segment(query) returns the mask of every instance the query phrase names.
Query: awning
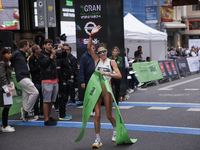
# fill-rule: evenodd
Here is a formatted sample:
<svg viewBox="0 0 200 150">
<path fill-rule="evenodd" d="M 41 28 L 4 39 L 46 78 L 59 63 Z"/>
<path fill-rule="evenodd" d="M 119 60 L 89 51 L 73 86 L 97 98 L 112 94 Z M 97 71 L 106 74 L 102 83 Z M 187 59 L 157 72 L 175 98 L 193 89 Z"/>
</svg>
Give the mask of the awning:
<svg viewBox="0 0 200 150">
<path fill-rule="evenodd" d="M 166 28 L 186 28 L 186 24 L 178 22 L 164 22 L 165 29 Z"/>
</svg>

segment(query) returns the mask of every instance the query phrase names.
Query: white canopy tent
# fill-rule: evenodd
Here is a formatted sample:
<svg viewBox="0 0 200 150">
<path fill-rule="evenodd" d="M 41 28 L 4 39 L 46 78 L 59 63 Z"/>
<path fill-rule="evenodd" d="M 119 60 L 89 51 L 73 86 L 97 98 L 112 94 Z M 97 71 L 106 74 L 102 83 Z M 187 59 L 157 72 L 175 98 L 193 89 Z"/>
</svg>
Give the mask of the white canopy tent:
<svg viewBox="0 0 200 150">
<path fill-rule="evenodd" d="M 125 44 L 125 48 L 129 48 L 130 50 L 128 57 L 130 57 L 134 58 L 134 53 L 137 49 L 138 46 L 142 46 L 143 56 L 142 54 L 143 59 L 146 59 L 147 56 L 150 56 L 152 61 L 157 60 L 163 60 L 167 59 L 165 57 L 167 53 L 167 34 L 163 32 L 158 31 L 149 27 L 141 22 L 132 15 L 129 12 L 124 18 L 124 34 Z"/>
</svg>

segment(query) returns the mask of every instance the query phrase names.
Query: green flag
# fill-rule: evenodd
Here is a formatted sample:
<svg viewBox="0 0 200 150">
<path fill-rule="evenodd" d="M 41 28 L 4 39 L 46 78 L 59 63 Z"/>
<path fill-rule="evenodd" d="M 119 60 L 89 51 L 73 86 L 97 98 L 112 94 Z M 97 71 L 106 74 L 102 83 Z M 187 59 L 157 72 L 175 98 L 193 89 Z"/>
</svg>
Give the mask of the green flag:
<svg viewBox="0 0 200 150">
<path fill-rule="evenodd" d="M 105 86 L 108 92 L 110 92 L 114 100 L 116 112 L 116 124 L 117 122 L 116 131 L 116 144 L 125 144 L 123 143 L 129 144 L 127 143 L 132 144 L 134 143 L 138 140 L 136 139 L 130 139 L 128 135 L 121 115 L 118 108 L 117 104 L 113 95 L 112 90 L 108 81 L 105 76 L 104 76 L 98 73 L 100 72 L 95 71 L 91 77 L 88 83 L 85 94 L 84 99 L 82 117 L 82 129 L 78 137 L 74 142 L 78 142 L 83 138 L 88 120 L 93 109 L 102 91 L 102 89 L 101 84 L 105 84 Z"/>
</svg>

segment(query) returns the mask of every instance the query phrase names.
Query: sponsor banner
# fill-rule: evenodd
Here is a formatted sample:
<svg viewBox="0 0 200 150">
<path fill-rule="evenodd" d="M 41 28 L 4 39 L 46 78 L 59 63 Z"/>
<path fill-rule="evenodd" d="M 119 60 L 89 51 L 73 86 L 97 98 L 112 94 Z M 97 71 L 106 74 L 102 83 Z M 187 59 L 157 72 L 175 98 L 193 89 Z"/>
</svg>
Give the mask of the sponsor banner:
<svg viewBox="0 0 200 150">
<path fill-rule="evenodd" d="M 185 73 L 186 73 L 190 72 L 186 58 L 182 58 L 184 59 L 176 59 L 176 61 L 180 74 Z"/>
<path fill-rule="evenodd" d="M 146 23 L 154 23 L 154 24 L 158 22 L 158 13 L 157 9 L 158 11 L 157 6 L 147 6 L 146 8 L 145 6 L 145 11 L 146 17 L 145 15 Z"/>
<path fill-rule="evenodd" d="M 173 60 L 166 60 L 164 61 L 165 67 L 169 75 L 169 77 L 173 77 L 178 76 L 178 74 L 177 70 L 178 70 L 175 65 Z"/>
<path fill-rule="evenodd" d="M 163 78 L 162 72 L 158 63 L 158 61 L 153 61 L 149 62 L 145 62 L 137 63 L 133 63 L 132 66 L 134 71 L 138 71 L 135 73 L 138 75 L 137 78 L 139 81 L 140 82 L 145 82 L 152 81 L 160 79 L 164 79 Z"/>
<path fill-rule="evenodd" d="M 99 33 L 95 34 L 95 38 L 94 36 L 93 41 L 94 44 L 98 44 L 102 42 L 106 45 L 107 41 L 107 29 L 106 27 L 107 25 L 105 20 L 107 19 L 106 14 L 106 5 L 105 1 L 99 0 L 92 1 L 90 0 L 84 0 L 86 1 L 80 0 L 76 0 L 75 3 L 75 12 L 76 32 L 76 38 L 77 54 L 77 58 L 79 61 L 82 55 L 87 49 L 87 45 L 88 43 L 91 30 L 98 25 L 100 25 L 103 27 L 102 28 Z"/>
<path fill-rule="evenodd" d="M 199 62 L 198 57 L 188 57 L 186 58 L 187 60 L 190 72 L 194 72 L 199 70 Z"/>
<path fill-rule="evenodd" d="M 161 6 L 161 22 L 173 22 L 173 6 Z"/>
<path fill-rule="evenodd" d="M 17 83 L 15 75 L 12 76 L 13 80 L 13 81 L 15 85 L 16 91 L 18 96 L 13 98 L 13 103 L 11 107 L 10 106 L 9 115 L 10 116 L 20 113 L 20 109 L 22 106 L 22 91 L 20 85 Z M 4 109 L 0 109 L 0 115 L 2 111 Z M 0 116 L 1 119 L 2 116 L 1 114 Z"/>
<path fill-rule="evenodd" d="M 164 64 L 166 62 L 162 61 L 158 61 L 159 63 L 160 68 L 163 76 L 163 78 L 169 78 L 169 74 Z"/>
</svg>

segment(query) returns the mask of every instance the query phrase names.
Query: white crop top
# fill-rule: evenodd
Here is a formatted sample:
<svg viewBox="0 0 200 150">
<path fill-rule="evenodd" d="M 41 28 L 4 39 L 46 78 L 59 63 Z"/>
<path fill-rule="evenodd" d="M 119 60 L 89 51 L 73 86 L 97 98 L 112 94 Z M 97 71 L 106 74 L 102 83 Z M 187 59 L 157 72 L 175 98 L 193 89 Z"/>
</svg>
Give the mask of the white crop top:
<svg viewBox="0 0 200 150">
<path fill-rule="evenodd" d="M 98 71 L 103 70 L 103 71 L 111 74 L 113 71 L 111 65 L 111 60 L 108 58 L 106 59 L 104 63 L 103 62 L 101 58 L 100 58 L 99 62 L 98 62 L 96 67 L 95 70 L 96 71 Z M 106 76 L 106 77 L 109 82 L 112 77 L 108 76 Z"/>
</svg>

